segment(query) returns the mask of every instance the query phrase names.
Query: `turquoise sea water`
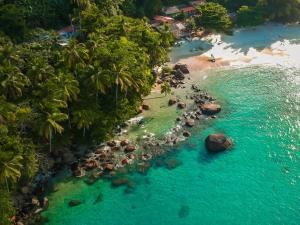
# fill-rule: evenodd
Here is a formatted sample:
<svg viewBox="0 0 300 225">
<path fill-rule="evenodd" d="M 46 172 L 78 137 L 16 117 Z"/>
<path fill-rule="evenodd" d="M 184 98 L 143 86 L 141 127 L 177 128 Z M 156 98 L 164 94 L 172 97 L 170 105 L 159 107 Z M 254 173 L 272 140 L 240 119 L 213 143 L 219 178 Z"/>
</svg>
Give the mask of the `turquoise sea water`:
<svg viewBox="0 0 300 225">
<path fill-rule="evenodd" d="M 164 167 L 155 166 L 149 170 L 148 175 L 133 174 L 129 176 L 136 185 L 130 194 L 126 192 L 126 187 L 111 188 L 109 182 L 101 180 L 93 185 L 87 185 L 81 180 L 69 180 L 58 184 L 59 191 L 50 195 L 50 208 L 42 214 L 49 219 L 47 224 L 56 225 L 186 225 L 213 224 L 300 224 L 300 71 L 294 67 L 286 68 L 266 66 L 254 66 L 245 68 L 231 68 L 212 72 L 206 81 L 201 82 L 201 86 L 217 97 L 224 109 L 216 120 L 211 121 L 206 129 L 194 128 L 192 137 L 175 149 L 173 154 L 167 157 L 175 158 L 181 162 L 179 166 L 171 170 Z M 216 155 L 207 155 L 204 145 L 204 138 L 211 132 L 223 132 L 234 140 L 234 148 L 230 151 Z M 70 208 L 67 203 L 72 199 L 84 200 L 84 204 Z M 100 193 L 103 200 L 95 204 L 95 200 Z"/>
</svg>

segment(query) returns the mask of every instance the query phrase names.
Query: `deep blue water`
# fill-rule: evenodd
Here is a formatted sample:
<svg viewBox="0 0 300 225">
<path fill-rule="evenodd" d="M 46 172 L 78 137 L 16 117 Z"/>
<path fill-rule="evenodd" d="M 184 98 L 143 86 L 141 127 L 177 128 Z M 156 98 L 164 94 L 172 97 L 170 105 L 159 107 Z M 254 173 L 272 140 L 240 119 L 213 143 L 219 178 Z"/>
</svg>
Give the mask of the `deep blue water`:
<svg viewBox="0 0 300 225">
<path fill-rule="evenodd" d="M 218 118 L 210 122 L 210 126 L 204 130 L 199 128 L 194 128 L 192 138 L 179 146 L 170 157 L 175 158 L 181 162 L 179 166 L 171 170 L 164 167 L 154 167 L 150 169 L 147 175 L 133 174 L 129 176 L 136 185 L 132 193 L 126 193 L 126 187 L 111 188 L 109 182 L 101 181 L 89 186 L 81 180 L 74 180 L 63 182 L 58 185 L 59 191 L 50 195 L 50 208 L 43 215 L 49 218 L 48 224 L 80 225 L 180 225 L 219 224 L 300 224 L 300 91 L 300 71 L 294 68 L 287 68 L 260 66 L 244 68 L 233 68 L 214 72 L 200 85 L 215 96 L 222 105 L 223 109 Z M 206 153 L 204 146 L 204 140 L 207 135 L 214 132 L 223 132 L 234 140 L 234 148 L 230 151 L 212 156 Z M 86 201 L 81 205 L 71 208 L 67 206 L 70 199 L 80 199 Z M 103 196 L 103 201 L 93 204 L 100 192 Z"/>
</svg>

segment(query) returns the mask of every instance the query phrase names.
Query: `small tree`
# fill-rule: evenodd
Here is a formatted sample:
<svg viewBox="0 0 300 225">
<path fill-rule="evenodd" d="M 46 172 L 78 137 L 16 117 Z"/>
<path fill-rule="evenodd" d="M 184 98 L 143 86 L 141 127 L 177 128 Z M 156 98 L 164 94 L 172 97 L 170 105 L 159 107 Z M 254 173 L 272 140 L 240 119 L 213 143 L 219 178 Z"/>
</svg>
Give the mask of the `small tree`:
<svg viewBox="0 0 300 225">
<path fill-rule="evenodd" d="M 221 5 L 217 3 L 210 2 L 210 3 L 203 4 L 203 3 L 198 6 L 197 9 L 201 15 L 200 17 L 196 17 L 196 25 L 201 26 L 202 26 L 207 29 L 211 30 L 227 32 L 232 28 L 232 22 L 230 18 L 226 9 Z"/>
<path fill-rule="evenodd" d="M 239 10 L 237 12 L 237 20 L 236 22 L 238 26 L 255 26 L 263 23 L 264 22 L 264 18 L 262 12 L 256 8 L 247 6 L 241 6 Z"/>
</svg>

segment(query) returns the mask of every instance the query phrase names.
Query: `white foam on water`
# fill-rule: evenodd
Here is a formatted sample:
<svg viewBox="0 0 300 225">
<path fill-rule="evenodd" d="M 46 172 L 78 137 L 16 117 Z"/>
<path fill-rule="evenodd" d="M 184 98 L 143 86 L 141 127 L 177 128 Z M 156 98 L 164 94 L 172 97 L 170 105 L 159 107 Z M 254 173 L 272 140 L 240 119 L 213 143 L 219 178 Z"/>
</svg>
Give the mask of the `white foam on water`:
<svg viewBox="0 0 300 225">
<path fill-rule="evenodd" d="M 236 30 L 233 36 L 221 35 L 220 34 L 207 36 L 208 37 L 201 39 L 211 43 L 214 46 L 211 48 L 202 55 L 209 57 L 213 54 L 215 58 L 231 62 L 230 65 L 237 66 L 253 64 L 266 64 L 290 67 L 295 67 L 300 68 L 300 25 L 287 25 L 269 24 L 256 28 Z"/>
</svg>

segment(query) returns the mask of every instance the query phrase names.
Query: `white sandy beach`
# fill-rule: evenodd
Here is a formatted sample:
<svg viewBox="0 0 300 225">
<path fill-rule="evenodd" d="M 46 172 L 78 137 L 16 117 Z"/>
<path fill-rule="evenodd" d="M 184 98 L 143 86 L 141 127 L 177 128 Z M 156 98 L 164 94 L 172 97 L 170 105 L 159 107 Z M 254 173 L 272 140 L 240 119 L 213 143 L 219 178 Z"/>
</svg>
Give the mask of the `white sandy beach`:
<svg viewBox="0 0 300 225">
<path fill-rule="evenodd" d="M 180 62 L 188 65 L 193 74 L 200 71 L 204 71 L 212 68 L 228 66 L 246 66 L 250 64 L 254 65 L 256 64 L 285 65 L 290 64 L 294 66 L 300 61 L 300 44 L 296 40 L 300 33 L 300 24 L 290 25 L 268 24 L 254 28 L 240 29 L 235 30 L 234 35 L 230 36 L 217 34 L 208 36 L 198 41 L 186 42 L 181 46 L 174 49 L 171 54 L 172 63 Z M 205 50 L 197 52 L 191 52 L 191 50 L 200 46 Z M 209 62 L 212 53 L 216 59 L 216 63 Z"/>
</svg>

